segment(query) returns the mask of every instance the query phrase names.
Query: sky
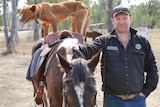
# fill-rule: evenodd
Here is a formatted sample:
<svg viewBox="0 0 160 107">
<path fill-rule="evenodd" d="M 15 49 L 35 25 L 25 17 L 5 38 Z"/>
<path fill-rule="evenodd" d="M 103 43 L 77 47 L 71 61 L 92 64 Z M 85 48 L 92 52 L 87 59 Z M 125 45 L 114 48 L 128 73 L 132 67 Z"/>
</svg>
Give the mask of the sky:
<svg viewBox="0 0 160 107">
<path fill-rule="evenodd" d="M 129 0 L 122 0 L 122 4 L 129 7 L 131 5 L 139 5 L 140 3 L 144 3 L 148 1 L 149 0 L 130 0 L 130 3 L 126 2 Z"/>
<path fill-rule="evenodd" d="M 23 7 L 27 5 L 25 4 L 27 0 L 19 0 L 18 4 L 18 8 L 22 8 Z"/>
</svg>

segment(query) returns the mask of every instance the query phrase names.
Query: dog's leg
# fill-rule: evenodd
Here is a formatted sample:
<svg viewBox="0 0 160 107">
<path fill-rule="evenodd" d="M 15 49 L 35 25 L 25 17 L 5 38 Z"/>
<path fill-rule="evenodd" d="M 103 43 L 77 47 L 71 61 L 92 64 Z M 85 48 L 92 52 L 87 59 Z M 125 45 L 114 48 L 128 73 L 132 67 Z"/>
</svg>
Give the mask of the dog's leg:
<svg viewBox="0 0 160 107">
<path fill-rule="evenodd" d="M 77 32 L 76 23 L 75 17 L 73 15 L 72 17 L 72 32 Z"/>
<path fill-rule="evenodd" d="M 52 23 L 52 25 L 53 29 L 52 27 L 53 30 L 51 31 L 56 32 L 58 31 L 57 25 L 58 27 L 58 24 L 54 24 L 54 26 Z"/>
<path fill-rule="evenodd" d="M 88 16 L 89 18 L 89 12 L 85 10 L 83 12 L 82 10 L 80 14 L 79 11 L 76 15 L 75 13 L 76 20 L 77 32 L 82 34 L 85 41 L 86 31 L 86 30 L 88 26 L 89 20 Z"/>
<path fill-rule="evenodd" d="M 83 34 L 85 37 L 85 43 L 87 41 L 86 32 L 89 22 L 90 18 L 90 16 L 88 15 L 83 29 Z"/>
<path fill-rule="evenodd" d="M 46 38 L 48 34 L 49 30 L 49 26 L 50 25 L 46 24 L 41 25 L 43 26 L 44 32 L 44 44 L 48 43 L 47 42 Z"/>
</svg>

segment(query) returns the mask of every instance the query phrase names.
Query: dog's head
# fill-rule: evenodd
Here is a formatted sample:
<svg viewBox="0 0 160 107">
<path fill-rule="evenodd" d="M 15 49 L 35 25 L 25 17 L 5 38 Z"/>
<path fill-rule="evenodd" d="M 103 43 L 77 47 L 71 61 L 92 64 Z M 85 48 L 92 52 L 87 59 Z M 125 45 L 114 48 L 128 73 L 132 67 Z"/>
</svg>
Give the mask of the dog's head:
<svg viewBox="0 0 160 107">
<path fill-rule="evenodd" d="M 20 20 L 21 22 L 25 24 L 26 23 L 30 21 L 31 20 L 35 20 L 38 16 L 37 17 L 38 13 L 38 7 L 35 5 L 28 5 L 20 9 L 19 10 L 19 11 L 22 16 Z"/>
</svg>

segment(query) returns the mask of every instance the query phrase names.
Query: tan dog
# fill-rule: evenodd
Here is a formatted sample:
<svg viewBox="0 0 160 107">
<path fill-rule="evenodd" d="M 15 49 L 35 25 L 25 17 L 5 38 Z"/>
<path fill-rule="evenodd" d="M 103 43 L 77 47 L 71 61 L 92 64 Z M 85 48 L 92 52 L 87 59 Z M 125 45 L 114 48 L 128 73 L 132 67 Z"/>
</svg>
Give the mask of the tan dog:
<svg viewBox="0 0 160 107">
<path fill-rule="evenodd" d="M 70 16 L 72 16 L 72 32 L 76 32 L 81 33 L 84 37 L 86 34 L 86 30 L 89 23 L 90 15 L 90 11 L 88 7 L 83 3 L 79 1 L 65 1 L 67 2 L 53 3 L 49 3 L 45 2 L 38 4 L 34 5 L 36 4 L 25 6 L 24 8 L 20 9 L 20 13 L 22 14 L 20 21 L 24 23 L 24 24 L 31 20 L 36 20 L 40 23 L 41 23 L 44 29 L 44 36 L 45 34 L 44 40 L 46 44 L 46 35 L 48 35 L 50 24 L 51 24 L 53 28 L 53 32 L 57 32 L 58 29 L 57 28 L 59 22 L 63 21 Z"/>
</svg>

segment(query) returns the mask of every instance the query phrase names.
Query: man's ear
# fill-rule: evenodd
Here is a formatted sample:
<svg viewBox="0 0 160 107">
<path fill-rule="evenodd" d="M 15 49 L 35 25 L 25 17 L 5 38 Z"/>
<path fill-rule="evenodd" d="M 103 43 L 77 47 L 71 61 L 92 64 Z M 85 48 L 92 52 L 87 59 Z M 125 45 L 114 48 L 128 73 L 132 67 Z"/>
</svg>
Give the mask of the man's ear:
<svg viewBox="0 0 160 107">
<path fill-rule="evenodd" d="M 112 16 L 111 21 L 113 25 L 114 22 L 114 18 Z"/>
<path fill-rule="evenodd" d="M 132 16 L 130 16 L 130 24 L 132 24 L 133 20 Z"/>
</svg>

